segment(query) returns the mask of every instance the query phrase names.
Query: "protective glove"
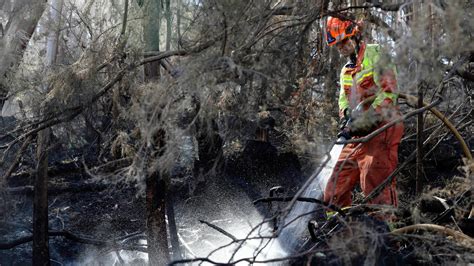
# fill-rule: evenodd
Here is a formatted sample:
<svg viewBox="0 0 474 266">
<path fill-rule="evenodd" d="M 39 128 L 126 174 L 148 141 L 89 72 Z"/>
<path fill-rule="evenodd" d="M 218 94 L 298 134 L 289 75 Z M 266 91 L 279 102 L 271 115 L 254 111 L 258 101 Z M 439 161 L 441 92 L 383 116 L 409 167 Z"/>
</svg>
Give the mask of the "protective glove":
<svg viewBox="0 0 474 266">
<path fill-rule="evenodd" d="M 345 129 L 349 123 L 349 122 L 351 119 L 351 114 L 352 112 L 350 108 L 345 108 L 343 112 L 343 117 L 340 119 L 339 124 L 339 128 L 341 131 Z"/>
<path fill-rule="evenodd" d="M 352 138 L 352 136 L 350 130 L 347 128 L 346 128 L 342 130 L 337 134 L 337 137 L 338 139 L 342 137 L 346 140 L 348 140 Z"/>
<path fill-rule="evenodd" d="M 349 126 L 351 122 L 351 109 L 347 108 L 343 110 L 343 116 L 340 120 L 339 123 L 339 127 L 340 131 L 337 135 L 337 138 L 341 138 L 342 137 L 348 140 L 352 138 L 352 136 L 350 132 L 350 128 Z"/>
<path fill-rule="evenodd" d="M 348 125 L 350 132 L 352 136 L 365 136 L 369 134 L 377 128 L 381 121 L 380 115 L 376 112 L 371 105 L 366 111 L 358 111 L 357 109 L 352 112 L 350 125 Z"/>
</svg>

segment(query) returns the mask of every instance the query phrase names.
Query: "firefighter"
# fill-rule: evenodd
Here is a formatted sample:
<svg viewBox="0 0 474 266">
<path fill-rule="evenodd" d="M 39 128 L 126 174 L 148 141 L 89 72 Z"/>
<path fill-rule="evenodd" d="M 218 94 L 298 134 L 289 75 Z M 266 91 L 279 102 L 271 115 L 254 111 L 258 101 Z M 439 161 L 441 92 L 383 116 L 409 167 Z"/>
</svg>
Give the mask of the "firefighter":
<svg viewBox="0 0 474 266">
<path fill-rule="evenodd" d="M 342 69 L 340 76 L 339 111 L 342 126 L 339 136 L 343 136 L 347 139 L 365 136 L 398 116 L 396 70 L 387 60 L 382 60 L 380 46 L 376 44 L 366 44 L 361 37 L 361 23 L 349 20 L 344 20 L 334 17 L 329 17 L 327 21 L 327 42 L 329 46 L 336 46 L 340 54 L 349 60 Z M 349 143 L 344 147 L 328 182 L 324 194 L 324 201 L 340 207 L 350 206 L 352 202 L 352 191 L 358 183 L 366 196 L 387 178 L 395 169 L 398 163 L 398 148 L 404 128 L 402 123 L 398 123 L 379 134 L 367 142 L 360 145 L 356 143 Z M 395 180 L 373 199 L 368 203 L 397 206 L 396 184 Z M 362 112 L 354 112 L 357 106 L 366 99 L 375 95 L 375 100 L 362 106 Z"/>
</svg>

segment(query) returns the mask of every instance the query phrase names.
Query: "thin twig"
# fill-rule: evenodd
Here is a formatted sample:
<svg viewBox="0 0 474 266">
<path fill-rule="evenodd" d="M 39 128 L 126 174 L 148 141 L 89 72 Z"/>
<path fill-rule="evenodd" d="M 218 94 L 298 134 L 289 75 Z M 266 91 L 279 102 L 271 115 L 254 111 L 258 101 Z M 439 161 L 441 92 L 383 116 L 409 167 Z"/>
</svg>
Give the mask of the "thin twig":
<svg viewBox="0 0 474 266">
<path fill-rule="evenodd" d="M 124 11 L 123 18 L 122 27 L 120 35 L 122 37 L 124 36 L 126 32 L 126 28 L 128 15 L 128 10 L 129 2 L 128 0 L 124 0 Z"/>
<path fill-rule="evenodd" d="M 32 139 L 32 135 L 31 135 L 27 137 L 21 147 L 18 151 L 14 160 L 11 164 L 7 171 L 1 180 L 4 182 L 8 179 L 16 168 L 19 163 L 22 156 L 24 152 L 30 143 Z"/>
<path fill-rule="evenodd" d="M 301 197 L 297 197 L 296 200 L 302 202 L 307 202 L 314 203 L 322 205 L 327 208 L 333 210 L 337 212 L 342 216 L 346 216 L 343 210 L 334 205 L 326 203 L 324 201 L 313 198 Z M 292 196 L 290 197 L 274 197 L 260 198 L 254 201 L 253 203 L 255 204 L 259 203 L 274 202 L 274 201 L 285 202 L 291 201 L 294 197 Z"/>
<path fill-rule="evenodd" d="M 207 225 L 212 228 L 226 236 L 230 238 L 234 241 L 237 241 L 237 238 L 231 234 L 219 227 L 208 222 L 201 220 L 198 221 L 200 222 Z"/>
<path fill-rule="evenodd" d="M 450 228 L 434 224 L 416 224 L 412 225 L 393 230 L 391 233 L 394 234 L 403 234 L 411 232 L 418 230 L 432 231 L 446 235 L 451 236 L 458 241 L 458 243 L 470 248 L 470 249 L 474 249 L 474 239 L 465 234 L 461 232 L 456 231 Z"/>
<path fill-rule="evenodd" d="M 444 134 L 444 135 L 440 137 L 437 143 L 433 145 L 429 151 L 424 155 L 424 159 L 426 159 L 439 145 L 448 134 L 450 134 L 450 132 L 449 131 Z M 462 126 L 462 127 L 458 126 L 466 120 L 464 119 L 470 118 L 471 116 L 472 111 L 471 111 L 454 126 L 459 130 L 463 127 L 467 125 L 466 124 Z M 470 120 L 467 124 L 468 125 L 473 122 L 471 121 Z"/>
<path fill-rule="evenodd" d="M 116 240 L 100 240 L 96 239 L 86 236 L 81 236 L 73 233 L 69 231 L 49 231 L 49 237 L 56 236 L 60 236 L 79 243 L 85 244 L 89 244 L 99 246 L 109 246 L 120 249 L 125 250 L 133 250 L 137 251 L 146 252 L 146 249 L 139 247 L 132 246 L 128 245 L 122 245 L 116 242 Z M 33 240 L 33 236 L 27 236 L 20 238 L 12 241 L 0 243 L 0 250 L 10 249 L 22 244 L 30 242 Z"/>
</svg>

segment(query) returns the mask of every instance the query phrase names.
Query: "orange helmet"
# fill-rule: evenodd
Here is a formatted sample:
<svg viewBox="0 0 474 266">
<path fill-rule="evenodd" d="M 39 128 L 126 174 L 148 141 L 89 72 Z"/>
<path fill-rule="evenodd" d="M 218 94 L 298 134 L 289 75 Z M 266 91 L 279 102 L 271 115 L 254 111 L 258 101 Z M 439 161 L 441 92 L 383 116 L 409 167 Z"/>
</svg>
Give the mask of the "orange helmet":
<svg viewBox="0 0 474 266">
<path fill-rule="evenodd" d="M 342 20 L 338 18 L 334 17 L 328 17 L 327 24 L 327 42 L 328 46 L 332 46 L 341 41 L 345 39 L 355 35 L 359 33 L 359 29 L 358 24 L 348 20 Z"/>
</svg>

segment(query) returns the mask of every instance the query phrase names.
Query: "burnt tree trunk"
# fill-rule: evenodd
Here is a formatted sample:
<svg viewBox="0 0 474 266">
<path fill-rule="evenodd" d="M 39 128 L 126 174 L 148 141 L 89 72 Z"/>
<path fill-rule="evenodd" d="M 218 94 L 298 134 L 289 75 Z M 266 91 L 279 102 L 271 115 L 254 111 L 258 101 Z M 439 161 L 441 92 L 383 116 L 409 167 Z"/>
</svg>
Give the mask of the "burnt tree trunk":
<svg viewBox="0 0 474 266">
<path fill-rule="evenodd" d="M 47 174 L 48 166 L 48 151 L 47 149 L 49 141 L 49 129 L 46 129 L 38 133 L 37 161 L 34 192 L 33 211 L 33 265 L 50 265 L 48 239 L 48 201 L 47 188 L 48 172 Z"/>
<path fill-rule="evenodd" d="M 34 191 L 33 214 L 33 265 L 50 265 L 48 238 L 49 237 L 48 230 L 48 149 L 50 138 L 50 129 L 48 128 L 38 132 L 37 161 Z M 58 46 L 58 42 L 60 34 L 61 12 L 62 12 L 63 0 L 53 0 L 50 3 L 48 16 L 52 23 L 48 33 L 46 49 L 46 67 L 53 67 L 57 59 Z M 47 113 L 48 104 L 43 103 L 41 109 L 43 115 Z M 43 88 L 45 95 L 50 89 L 47 83 Z"/>
<path fill-rule="evenodd" d="M 149 160 L 146 164 L 147 169 L 146 186 L 147 228 L 149 265 L 167 265 L 169 261 L 169 257 L 168 238 L 166 220 L 167 182 L 160 176 L 159 169 L 151 169 Z M 144 16 L 144 33 L 145 47 L 148 52 L 156 52 L 160 51 L 160 31 L 162 7 L 162 0 L 148 0 L 144 2 L 143 10 Z M 160 68 L 161 64 L 158 60 L 144 65 L 144 71 L 145 81 L 154 81 L 160 79 Z M 164 146 L 164 132 L 160 132 L 156 137 L 156 147 L 160 148 Z M 150 148 L 147 152 L 150 160 L 157 160 L 160 155 L 152 156 L 152 151 Z"/>
<path fill-rule="evenodd" d="M 169 261 L 168 242 L 167 236 L 166 219 L 165 215 L 166 213 L 166 208 L 167 188 L 165 180 L 160 175 L 157 170 L 149 174 L 146 181 L 146 196 L 147 218 L 147 229 L 148 243 L 149 265 L 167 265 Z"/>
<path fill-rule="evenodd" d="M 145 80 L 151 81 L 152 80 L 159 80 L 161 75 L 160 72 L 160 61 L 155 61 L 144 65 L 144 70 Z"/>
<path fill-rule="evenodd" d="M 173 197 L 172 193 L 168 193 L 167 197 L 166 206 L 166 210 L 167 208 L 166 214 L 168 221 L 169 236 L 170 240 L 172 255 L 173 253 L 172 259 L 175 260 L 181 260 L 182 258 L 180 250 L 178 232 L 174 213 L 173 198 Z"/>
<path fill-rule="evenodd" d="M 161 0 L 148 0 L 144 2 L 143 12 L 144 14 L 144 31 L 145 49 L 149 52 L 160 52 L 160 28 L 161 24 L 162 2 Z M 144 66 L 144 70 L 145 80 L 158 80 L 160 77 L 160 61 L 156 61 L 147 64 Z"/>
<path fill-rule="evenodd" d="M 418 196 L 422 192 L 423 188 L 422 180 L 423 174 L 423 156 L 424 158 L 423 151 L 423 132 L 424 126 L 423 117 L 424 113 L 422 112 L 417 115 L 417 134 L 416 143 L 417 147 L 416 164 L 416 172 L 415 189 Z M 421 86 L 418 92 L 418 108 L 423 108 L 423 91 Z"/>
</svg>

